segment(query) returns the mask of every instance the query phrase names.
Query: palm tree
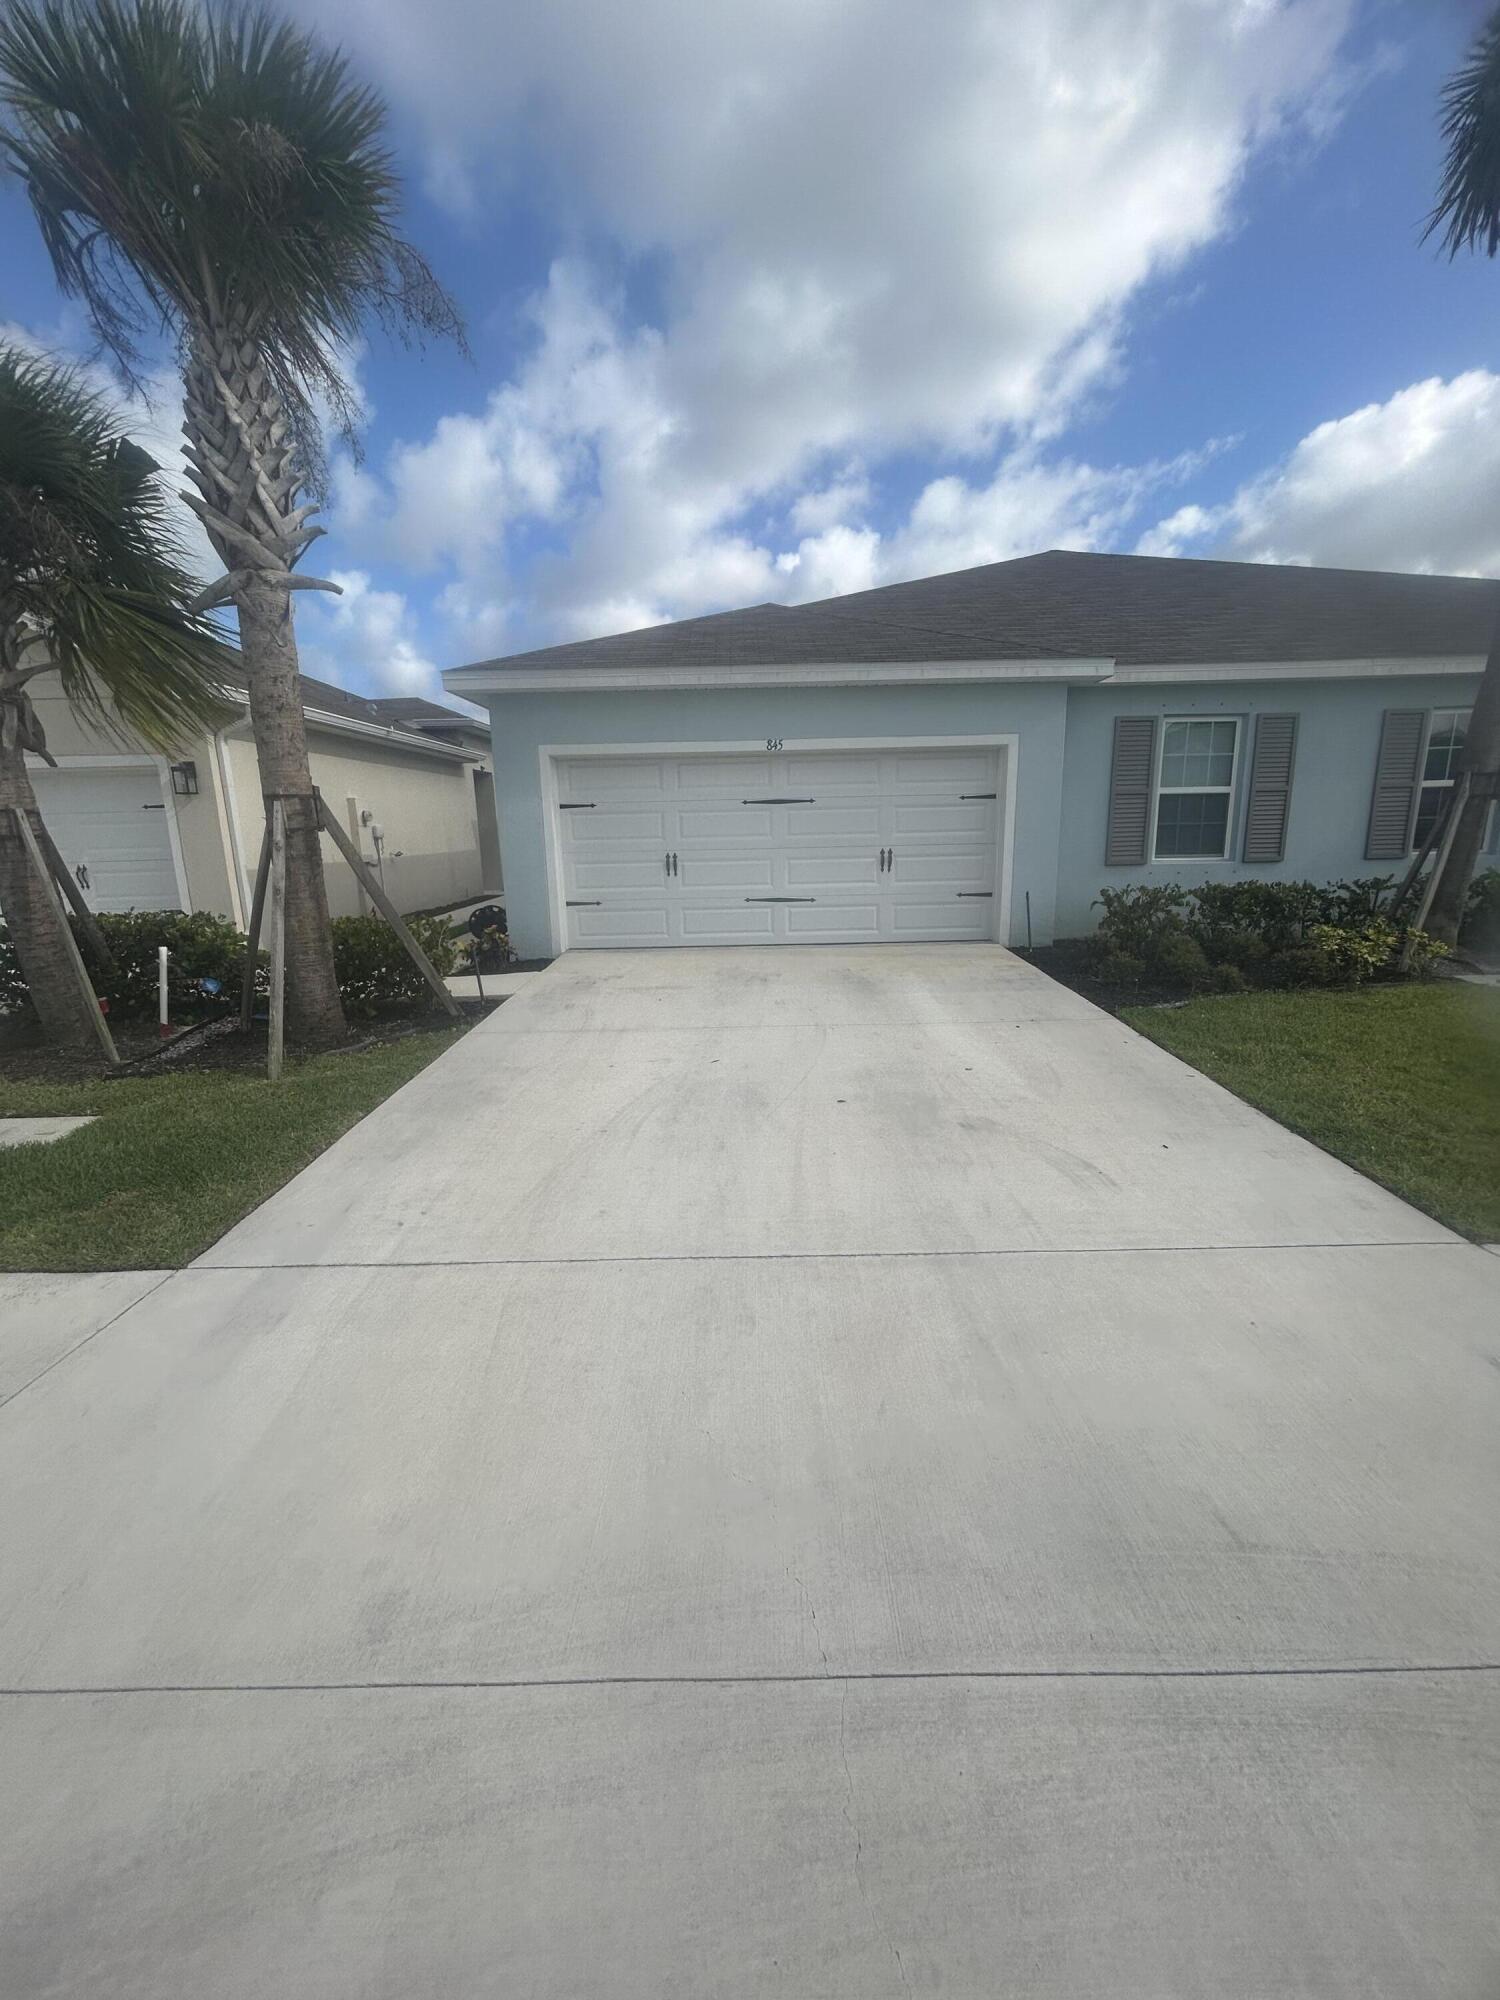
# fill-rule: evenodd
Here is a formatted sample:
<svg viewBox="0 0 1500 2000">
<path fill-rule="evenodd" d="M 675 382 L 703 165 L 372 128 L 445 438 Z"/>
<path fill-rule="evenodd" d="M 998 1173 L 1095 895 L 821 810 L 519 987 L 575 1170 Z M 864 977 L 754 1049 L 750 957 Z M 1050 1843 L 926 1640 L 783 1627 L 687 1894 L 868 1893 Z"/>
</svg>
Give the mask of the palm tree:
<svg viewBox="0 0 1500 2000">
<path fill-rule="evenodd" d="M 199 605 L 235 605 L 264 796 L 284 800 L 287 832 L 286 951 L 289 1032 L 306 1042 L 334 1039 L 343 1029 L 298 684 L 291 592 L 337 586 L 295 570 L 320 528 L 311 524 L 321 467 L 319 404 L 352 436 L 353 402 L 341 359 L 369 314 L 401 334 L 463 336 L 456 310 L 421 257 L 397 232 L 398 182 L 383 144 L 384 104 L 351 77 L 343 57 L 261 10 L 205 13 L 188 0 L 12 0 L 0 31 L 0 100 L 10 112 L 0 149 L 25 181 L 62 291 L 83 301 L 102 344 L 130 378 L 148 333 L 172 332 L 182 355 L 192 505 L 226 570 Z"/>
<path fill-rule="evenodd" d="M 108 730 L 116 720 L 158 748 L 176 750 L 197 725 L 223 719 L 224 709 L 218 669 L 223 644 L 209 622 L 189 608 L 197 586 L 170 544 L 166 506 L 153 459 L 124 435 L 114 414 L 73 372 L 0 346 L 0 904 L 37 1016 L 50 1040 L 93 1048 L 90 1007 L 74 980 L 64 930 L 31 865 L 11 808 L 27 814 L 40 837 L 41 825 L 24 752 L 50 757 L 28 688 L 37 675 L 55 670 L 74 710 Z"/>
<path fill-rule="evenodd" d="M 1452 259 L 1462 250 L 1482 249 L 1492 259 L 1500 248 L 1500 8 L 1495 9 L 1472 45 L 1465 64 L 1450 80 L 1443 93 L 1442 133 L 1448 145 L 1438 199 L 1425 233 L 1441 232 L 1440 240 Z M 1426 928 L 1450 944 L 1457 940 L 1500 769 L 1500 618 L 1498 614 L 1484 672 L 1469 722 L 1460 771 L 1468 774 L 1468 788 L 1435 888 Z"/>
</svg>

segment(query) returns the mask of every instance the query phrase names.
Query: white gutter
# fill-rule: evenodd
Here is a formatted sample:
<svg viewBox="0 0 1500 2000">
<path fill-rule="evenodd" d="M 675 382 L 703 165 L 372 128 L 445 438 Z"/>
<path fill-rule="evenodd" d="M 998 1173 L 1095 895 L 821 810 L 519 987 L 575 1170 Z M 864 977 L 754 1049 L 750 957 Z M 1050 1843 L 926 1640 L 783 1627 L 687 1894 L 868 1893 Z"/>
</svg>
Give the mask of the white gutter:
<svg viewBox="0 0 1500 2000">
<path fill-rule="evenodd" d="M 245 865 L 240 834 L 237 800 L 225 735 L 221 728 L 212 735 L 223 823 L 227 828 L 232 867 L 231 876 L 234 898 L 238 906 L 236 919 L 241 931 L 248 931 L 251 899 L 251 888 Z"/>
<path fill-rule="evenodd" d="M 714 668 L 657 666 L 634 668 L 570 667 L 507 669 L 502 662 L 448 669 L 442 675 L 445 687 L 457 695 L 584 691 L 589 692 L 650 690 L 981 683 L 1094 684 L 1110 677 L 1116 664 L 1110 658 L 1034 660 L 981 660 L 897 663 L 786 664 Z"/>
</svg>

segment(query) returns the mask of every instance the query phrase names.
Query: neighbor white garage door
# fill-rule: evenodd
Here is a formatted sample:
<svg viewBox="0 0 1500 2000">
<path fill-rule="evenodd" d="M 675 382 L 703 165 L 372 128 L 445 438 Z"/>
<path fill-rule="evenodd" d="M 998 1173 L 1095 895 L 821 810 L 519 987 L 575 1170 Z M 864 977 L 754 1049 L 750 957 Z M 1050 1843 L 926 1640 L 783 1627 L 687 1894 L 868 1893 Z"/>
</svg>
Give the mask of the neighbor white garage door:
<svg viewBox="0 0 1500 2000">
<path fill-rule="evenodd" d="M 588 947 L 984 939 L 994 935 L 999 815 L 996 750 L 896 749 L 878 752 L 791 752 L 765 755 L 593 756 L 557 760 L 557 817 L 569 946 Z"/>
<path fill-rule="evenodd" d="M 70 870 L 74 872 L 93 910 L 110 913 L 181 908 L 162 787 L 155 766 L 125 768 L 34 770 L 31 775 L 42 817 Z"/>
</svg>

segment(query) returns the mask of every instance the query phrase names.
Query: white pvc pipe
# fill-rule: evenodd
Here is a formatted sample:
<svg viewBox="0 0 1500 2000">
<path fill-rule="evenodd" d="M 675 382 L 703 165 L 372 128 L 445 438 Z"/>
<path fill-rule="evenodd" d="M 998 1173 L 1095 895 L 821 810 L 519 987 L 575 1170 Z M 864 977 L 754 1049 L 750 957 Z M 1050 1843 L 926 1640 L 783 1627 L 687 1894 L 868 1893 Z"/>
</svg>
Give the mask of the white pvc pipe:
<svg viewBox="0 0 1500 2000">
<path fill-rule="evenodd" d="M 169 978 L 168 974 L 169 956 L 168 948 L 163 945 L 158 947 L 158 984 L 159 1024 L 160 1034 L 164 1037 L 170 1033 L 169 1018 Z"/>
</svg>

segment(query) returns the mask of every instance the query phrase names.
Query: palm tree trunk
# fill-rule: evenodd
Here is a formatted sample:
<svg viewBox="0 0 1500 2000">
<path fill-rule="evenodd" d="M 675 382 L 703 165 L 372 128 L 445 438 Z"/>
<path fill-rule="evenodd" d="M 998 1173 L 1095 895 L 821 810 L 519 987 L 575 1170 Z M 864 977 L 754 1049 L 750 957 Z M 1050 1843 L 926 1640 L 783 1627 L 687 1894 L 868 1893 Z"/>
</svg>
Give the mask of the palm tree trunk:
<svg viewBox="0 0 1500 2000">
<path fill-rule="evenodd" d="M 284 805 L 286 832 L 286 922 L 287 1028 L 291 1040 L 314 1045 L 334 1042 L 344 1035 L 345 1025 L 333 963 L 330 920 L 317 814 L 310 774 L 298 674 L 298 658 L 288 592 L 275 584 L 256 580 L 236 593 L 242 657 L 247 671 L 251 717 L 262 787 L 267 803 L 279 796 Z"/>
<path fill-rule="evenodd" d="M 287 1030 L 291 1040 L 318 1045 L 340 1040 L 346 1029 L 335 976 L 325 878 L 305 736 L 291 603 L 292 591 L 306 582 L 293 576 L 294 564 L 320 530 L 306 526 L 314 505 L 298 503 L 302 477 L 293 427 L 256 342 L 245 328 L 221 321 L 199 328 L 184 376 L 187 455 L 198 494 L 182 496 L 198 515 L 228 572 L 208 600 L 235 603 L 262 789 L 268 805 L 279 796 L 285 808 Z"/>
<path fill-rule="evenodd" d="M 1460 811 L 1457 829 L 1436 887 L 1425 926 L 1429 933 L 1451 946 L 1456 944 L 1465 913 L 1468 893 L 1478 861 L 1491 804 L 1491 792 L 1482 783 L 1472 790 Z M 1498 619 L 1467 731 L 1461 766 L 1477 778 L 1500 771 L 1500 619 Z"/>
<path fill-rule="evenodd" d="M 45 1039 L 63 1046 L 97 1053 L 98 1043 L 90 1006 L 77 981 L 60 922 L 36 875 L 10 808 L 26 812 L 36 830 L 42 825 L 22 749 L 0 745 L 0 908 Z"/>
</svg>

